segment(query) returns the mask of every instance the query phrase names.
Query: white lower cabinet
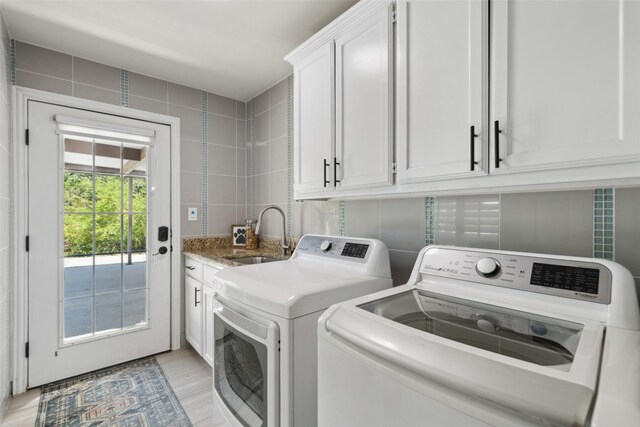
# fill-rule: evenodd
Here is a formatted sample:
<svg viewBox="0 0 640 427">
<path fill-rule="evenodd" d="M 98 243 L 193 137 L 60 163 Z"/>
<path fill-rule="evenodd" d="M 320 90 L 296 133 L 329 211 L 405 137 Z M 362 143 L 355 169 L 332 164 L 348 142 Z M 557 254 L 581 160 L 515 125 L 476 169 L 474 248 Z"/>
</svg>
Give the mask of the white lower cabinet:
<svg viewBox="0 0 640 427">
<path fill-rule="evenodd" d="M 185 338 L 199 354 L 202 354 L 202 313 L 201 296 L 203 284 L 188 276 L 185 279 L 185 317 L 186 321 L 185 330 Z"/>
<path fill-rule="evenodd" d="M 213 314 L 214 302 L 214 288 L 206 283 L 203 288 L 202 301 L 203 316 L 202 317 L 203 322 L 202 327 L 203 336 L 202 357 L 213 367 L 213 357 L 215 345 L 214 344 Z"/>
<path fill-rule="evenodd" d="M 185 338 L 191 345 L 212 367 L 213 365 L 214 338 L 213 325 L 213 298 L 214 294 L 213 277 L 224 267 L 205 264 L 187 257 L 185 257 Z"/>
</svg>

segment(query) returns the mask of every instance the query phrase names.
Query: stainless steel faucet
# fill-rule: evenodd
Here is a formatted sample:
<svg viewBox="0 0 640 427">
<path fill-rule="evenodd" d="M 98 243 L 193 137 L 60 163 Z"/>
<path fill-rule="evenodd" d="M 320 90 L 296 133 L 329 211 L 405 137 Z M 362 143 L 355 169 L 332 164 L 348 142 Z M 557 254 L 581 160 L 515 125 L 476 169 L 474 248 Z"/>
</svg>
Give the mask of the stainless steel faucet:
<svg viewBox="0 0 640 427">
<path fill-rule="evenodd" d="M 271 209 L 278 211 L 282 215 L 283 221 L 283 230 L 281 246 L 282 248 L 282 255 L 287 256 L 291 250 L 289 238 L 286 234 L 287 227 L 286 226 L 286 218 L 285 214 L 282 209 L 275 205 L 267 205 L 259 214 L 255 232 L 256 235 L 259 235 L 262 222 L 262 218 L 265 212 Z"/>
</svg>

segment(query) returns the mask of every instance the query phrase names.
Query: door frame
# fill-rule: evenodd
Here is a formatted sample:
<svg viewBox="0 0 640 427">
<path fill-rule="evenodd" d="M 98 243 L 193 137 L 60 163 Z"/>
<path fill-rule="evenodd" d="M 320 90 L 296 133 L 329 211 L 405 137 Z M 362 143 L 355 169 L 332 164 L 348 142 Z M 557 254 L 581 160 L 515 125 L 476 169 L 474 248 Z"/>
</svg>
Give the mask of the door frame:
<svg viewBox="0 0 640 427">
<path fill-rule="evenodd" d="M 55 104 L 65 107 L 80 109 L 157 123 L 170 126 L 171 188 L 171 250 L 170 333 L 170 345 L 172 350 L 180 349 L 181 313 L 180 306 L 182 245 L 180 227 L 180 119 L 164 115 L 63 95 L 17 86 L 12 87 L 12 99 L 13 111 L 12 116 L 13 164 L 12 169 L 13 189 L 13 256 L 14 326 L 12 375 L 14 395 L 26 391 L 28 376 L 28 363 L 25 345 L 28 339 L 28 309 L 29 305 L 28 292 L 28 259 L 25 239 L 28 229 L 28 150 L 25 142 L 28 116 L 28 101 L 34 101 Z"/>
</svg>

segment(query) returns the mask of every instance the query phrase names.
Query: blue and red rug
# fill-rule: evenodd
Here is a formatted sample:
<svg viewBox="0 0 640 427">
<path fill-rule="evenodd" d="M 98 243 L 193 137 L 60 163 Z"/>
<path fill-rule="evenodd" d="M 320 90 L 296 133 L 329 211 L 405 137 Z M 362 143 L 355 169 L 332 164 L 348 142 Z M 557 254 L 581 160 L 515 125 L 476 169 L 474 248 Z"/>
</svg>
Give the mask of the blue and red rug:
<svg viewBox="0 0 640 427">
<path fill-rule="evenodd" d="M 43 386 L 38 410 L 37 427 L 67 426 L 152 427 L 160 426 L 175 427 L 191 427 L 192 425 L 155 358 L 149 357 Z"/>
</svg>

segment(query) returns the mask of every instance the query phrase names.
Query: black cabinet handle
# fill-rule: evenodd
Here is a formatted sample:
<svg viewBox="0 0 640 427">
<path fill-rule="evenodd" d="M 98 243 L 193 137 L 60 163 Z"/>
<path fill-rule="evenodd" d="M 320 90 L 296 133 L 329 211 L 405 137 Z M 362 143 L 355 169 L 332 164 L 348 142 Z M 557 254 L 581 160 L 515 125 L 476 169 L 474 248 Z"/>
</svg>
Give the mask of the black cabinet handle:
<svg viewBox="0 0 640 427">
<path fill-rule="evenodd" d="M 499 121 L 496 120 L 494 123 L 495 146 L 495 168 L 499 168 L 500 166 L 500 161 L 502 160 L 500 157 L 500 138 L 499 134 L 502 133 L 499 126 Z"/>
<path fill-rule="evenodd" d="M 193 266 L 189 266 L 189 265 L 184 268 L 191 270 L 195 270 L 195 267 Z"/>
<path fill-rule="evenodd" d="M 196 308 L 199 303 L 197 297 L 199 290 L 196 288 L 194 288 L 194 305 Z"/>
<path fill-rule="evenodd" d="M 475 133 L 475 126 L 471 126 L 470 129 L 470 171 L 474 171 L 475 167 L 478 163 L 475 159 L 475 138 L 479 136 Z"/>
<path fill-rule="evenodd" d="M 340 181 L 341 180 L 337 180 L 337 166 L 341 165 L 339 164 L 341 163 L 337 162 L 337 158 L 335 156 L 334 159 L 334 175 L 333 173 L 334 181 L 334 188 Z"/>
<path fill-rule="evenodd" d="M 324 182 L 323 186 L 326 187 L 330 182 L 331 181 L 327 180 L 327 167 L 331 166 L 330 165 L 325 158 L 324 160 L 323 158 L 323 170 Z"/>
</svg>

